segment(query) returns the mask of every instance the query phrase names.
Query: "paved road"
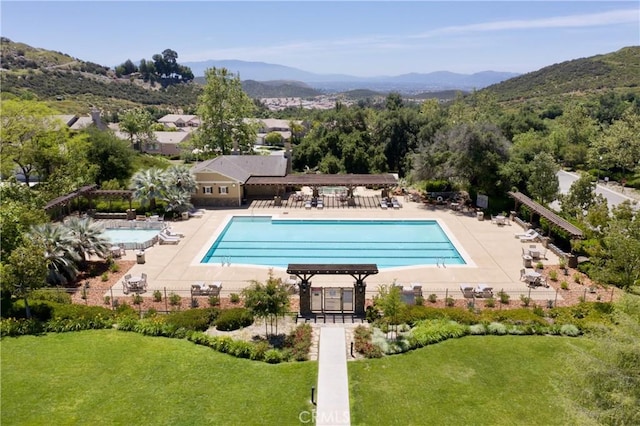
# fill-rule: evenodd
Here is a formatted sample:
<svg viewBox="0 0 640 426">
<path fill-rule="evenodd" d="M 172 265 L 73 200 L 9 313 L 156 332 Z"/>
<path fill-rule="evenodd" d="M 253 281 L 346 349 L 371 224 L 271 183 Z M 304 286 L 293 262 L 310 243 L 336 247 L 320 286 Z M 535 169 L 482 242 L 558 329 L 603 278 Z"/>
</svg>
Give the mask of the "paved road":
<svg viewBox="0 0 640 426">
<path fill-rule="evenodd" d="M 607 188 L 606 185 L 598 184 L 596 188 L 596 193 L 601 194 L 607 199 L 609 208 L 621 203 L 626 200 L 634 201 L 633 198 Z M 574 181 L 578 180 L 579 175 L 574 173 L 563 171 L 558 171 L 558 176 L 560 187 L 560 192 L 564 194 L 568 193 L 571 185 Z M 554 209 L 559 209 L 559 204 L 555 201 L 550 205 Z"/>
</svg>

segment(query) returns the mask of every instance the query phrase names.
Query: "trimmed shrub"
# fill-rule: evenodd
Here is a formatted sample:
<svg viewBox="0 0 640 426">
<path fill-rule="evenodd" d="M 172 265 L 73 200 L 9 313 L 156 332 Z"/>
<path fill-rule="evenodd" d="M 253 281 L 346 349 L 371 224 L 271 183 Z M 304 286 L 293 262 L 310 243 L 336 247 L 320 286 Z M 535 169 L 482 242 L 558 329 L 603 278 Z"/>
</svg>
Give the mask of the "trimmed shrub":
<svg viewBox="0 0 640 426">
<path fill-rule="evenodd" d="M 172 306 L 176 306 L 180 305 L 182 299 L 180 295 L 177 294 L 172 292 L 169 296 L 169 304 Z"/>
<path fill-rule="evenodd" d="M 159 290 L 155 290 L 153 293 L 153 301 L 156 302 L 161 302 L 162 300 L 162 292 Z"/>
<path fill-rule="evenodd" d="M 211 295 L 210 297 L 209 295 L 208 301 L 210 306 L 213 307 L 220 305 L 220 300 L 219 296 Z"/>
<path fill-rule="evenodd" d="M 437 299 L 437 295 L 435 294 L 430 294 L 428 297 L 429 302 L 434 303 L 436 303 Z"/>
<path fill-rule="evenodd" d="M 515 309 L 492 311 L 484 311 L 481 316 L 483 321 L 490 322 L 498 322 L 519 325 L 531 324 L 546 325 L 547 323 L 544 318 L 537 315 L 532 310 L 520 308 L 521 309 Z"/>
<path fill-rule="evenodd" d="M 238 293 L 231 293 L 230 296 L 230 302 L 234 304 L 236 304 L 240 302 L 240 297 Z"/>
<path fill-rule="evenodd" d="M 109 274 L 106 272 L 104 272 L 101 276 L 101 281 L 106 282 L 109 280 Z"/>
<path fill-rule="evenodd" d="M 132 296 L 132 302 L 134 305 L 138 305 L 142 304 L 143 300 L 143 297 L 139 294 L 135 294 L 133 295 Z"/>
<path fill-rule="evenodd" d="M 451 297 L 447 297 L 445 300 L 445 303 L 447 307 L 453 307 L 455 304 L 455 299 Z"/>
<path fill-rule="evenodd" d="M 495 307 L 495 302 L 496 302 L 494 298 L 492 297 L 491 297 L 485 300 L 485 306 L 489 308 L 491 308 Z"/>
<path fill-rule="evenodd" d="M 526 296 L 522 294 L 520 295 L 520 299 L 521 301 L 523 306 L 528 307 L 531 301 L 531 298 L 528 296 Z"/>
<path fill-rule="evenodd" d="M 169 313 L 166 317 L 166 323 L 174 326 L 177 328 L 183 328 L 187 330 L 198 331 L 205 331 L 215 320 L 218 315 L 219 310 L 212 308 L 204 308 L 202 309 L 191 309 L 183 311 L 176 311 Z"/>
<path fill-rule="evenodd" d="M 243 327 L 246 327 L 252 324 L 254 320 L 252 313 L 247 308 L 233 308 L 220 311 L 215 323 L 216 329 L 223 331 L 229 331 L 236 330 Z"/>
<path fill-rule="evenodd" d="M 506 292 L 502 291 L 501 290 L 498 294 L 500 302 L 500 303 L 505 304 L 509 304 L 509 301 L 510 297 Z"/>
<path fill-rule="evenodd" d="M 312 328 L 310 324 L 301 324 L 294 329 L 287 337 L 285 341 L 285 346 L 290 353 L 289 356 L 297 361 L 303 361 L 308 360 L 309 353 L 312 343 Z"/>
</svg>

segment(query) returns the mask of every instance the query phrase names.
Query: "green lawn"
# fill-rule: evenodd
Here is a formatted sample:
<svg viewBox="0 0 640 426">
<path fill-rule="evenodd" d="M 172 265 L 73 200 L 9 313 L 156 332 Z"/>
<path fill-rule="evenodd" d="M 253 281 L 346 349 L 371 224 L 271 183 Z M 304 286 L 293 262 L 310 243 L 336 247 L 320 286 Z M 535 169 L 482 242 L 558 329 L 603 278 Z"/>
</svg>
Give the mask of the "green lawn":
<svg viewBox="0 0 640 426">
<path fill-rule="evenodd" d="M 231 425 L 269 424 L 274 425 L 299 424 L 298 417 L 301 411 L 310 409 L 310 390 L 317 382 L 317 362 L 290 363 L 275 365 L 234 358 L 184 340 L 151 337 L 109 330 L 99 330 L 4 339 L 0 342 L 1 358 L 1 425 L 142 425 L 200 425 L 204 424 Z"/>
<path fill-rule="evenodd" d="M 571 363 L 571 354 L 578 348 L 586 348 L 590 342 L 584 339 L 538 336 L 470 336 L 460 339 L 450 340 L 402 355 L 373 360 L 348 363 L 349 372 L 352 425 L 568 425 L 562 399 L 552 383 L 561 379 L 564 364 Z"/>
</svg>

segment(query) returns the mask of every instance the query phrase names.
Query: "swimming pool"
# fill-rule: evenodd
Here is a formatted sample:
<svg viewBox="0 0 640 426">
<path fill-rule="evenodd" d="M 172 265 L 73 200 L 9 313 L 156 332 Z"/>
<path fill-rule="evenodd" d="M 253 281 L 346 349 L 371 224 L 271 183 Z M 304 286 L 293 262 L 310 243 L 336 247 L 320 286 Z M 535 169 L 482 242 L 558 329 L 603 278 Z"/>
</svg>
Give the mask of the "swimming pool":
<svg viewBox="0 0 640 426">
<path fill-rule="evenodd" d="M 257 265 L 286 268 L 289 263 L 335 263 L 339 264 L 362 263 L 375 263 L 380 268 L 441 264 L 450 265 L 466 265 L 464 258 L 436 220 L 314 220 L 280 219 L 264 216 L 253 217 L 243 216 L 234 216 L 228 222 L 199 263 L 223 263 Z"/>
</svg>

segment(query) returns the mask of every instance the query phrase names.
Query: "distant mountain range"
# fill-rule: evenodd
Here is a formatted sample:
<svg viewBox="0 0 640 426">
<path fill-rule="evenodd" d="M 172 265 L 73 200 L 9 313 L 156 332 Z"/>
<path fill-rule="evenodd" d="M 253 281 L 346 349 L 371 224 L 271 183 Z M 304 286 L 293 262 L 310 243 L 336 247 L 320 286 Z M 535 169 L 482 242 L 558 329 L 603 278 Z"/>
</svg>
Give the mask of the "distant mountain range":
<svg viewBox="0 0 640 426">
<path fill-rule="evenodd" d="M 188 62 L 182 63 L 191 68 L 195 76 L 203 76 L 206 69 L 214 67 L 219 68 L 226 68 L 231 72 L 239 74 L 241 80 L 269 81 L 276 80 L 297 81 L 305 83 L 312 88 L 327 92 L 341 92 L 350 90 L 365 89 L 380 91 L 388 91 L 417 92 L 454 89 L 463 90 L 479 89 L 516 77 L 517 73 L 491 71 L 485 71 L 472 74 L 462 74 L 445 71 L 426 73 L 412 73 L 394 76 L 360 77 L 343 74 L 318 74 L 286 66 L 261 62 L 254 62 L 235 60 L 209 60 L 198 62 Z"/>
</svg>

